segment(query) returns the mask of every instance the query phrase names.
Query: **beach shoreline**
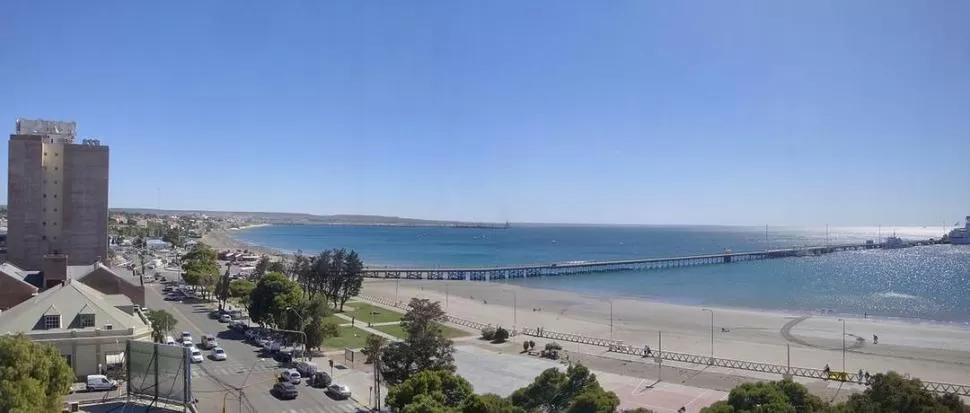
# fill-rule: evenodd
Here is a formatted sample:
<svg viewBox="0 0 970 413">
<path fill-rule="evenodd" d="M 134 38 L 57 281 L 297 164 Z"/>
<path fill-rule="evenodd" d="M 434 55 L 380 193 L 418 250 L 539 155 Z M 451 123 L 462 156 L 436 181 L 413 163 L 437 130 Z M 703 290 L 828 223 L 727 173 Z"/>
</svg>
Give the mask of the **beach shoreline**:
<svg viewBox="0 0 970 413">
<path fill-rule="evenodd" d="M 830 310 L 810 310 L 785 308 L 759 307 L 754 302 L 747 306 L 735 306 L 720 304 L 705 305 L 686 303 L 649 296 L 630 295 L 621 297 L 623 299 L 647 303 L 697 308 L 707 307 L 720 311 L 736 311 L 762 313 L 769 313 L 781 316 L 796 317 L 806 316 L 817 317 L 853 318 L 887 321 L 917 325 L 928 325 L 951 326 L 962 328 L 970 328 L 970 320 L 960 321 L 896 316 L 868 315 Z M 294 253 L 243 241 L 233 236 L 235 231 L 243 229 L 271 226 L 273 224 L 255 224 L 247 227 L 231 230 L 217 230 L 209 232 L 201 240 L 211 247 L 218 250 L 246 250 L 269 257 L 274 260 L 290 261 L 295 257 Z M 558 292 L 602 299 L 611 297 L 609 293 L 592 291 L 584 293 L 562 288 L 546 288 L 499 281 L 456 281 L 460 282 L 480 284 L 507 285 L 535 291 Z M 389 268 L 392 266 L 365 263 L 365 268 Z"/>
<path fill-rule="evenodd" d="M 846 371 L 856 372 L 861 369 L 875 373 L 894 370 L 932 381 L 964 383 L 970 375 L 970 354 L 964 344 L 970 341 L 970 326 L 829 315 L 795 314 L 788 312 L 683 305 L 626 298 L 604 298 L 557 290 L 531 288 L 510 284 L 431 280 L 366 280 L 362 295 L 406 302 L 413 297 L 439 301 L 446 312 L 460 318 L 512 328 L 541 328 L 545 330 L 618 340 L 634 346 L 646 345 L 671 351 L 733 359 L 786 365 L 789 353 L 792 366 L 820 368 L 827 364 L 834 370 L 842 369 L 842 320 L 845 320 Z M 879 336 L 879 343 L 873 343 L 873 335 Z M 560 343 L 569 350 L 573 344 Z"/>
</svg>

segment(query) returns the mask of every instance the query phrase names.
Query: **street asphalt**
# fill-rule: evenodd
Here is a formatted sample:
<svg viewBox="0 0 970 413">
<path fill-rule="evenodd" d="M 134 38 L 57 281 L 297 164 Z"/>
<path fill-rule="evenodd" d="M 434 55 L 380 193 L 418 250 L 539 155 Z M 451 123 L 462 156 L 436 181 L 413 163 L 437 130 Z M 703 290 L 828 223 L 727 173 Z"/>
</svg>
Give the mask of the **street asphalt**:
<svg viewBox="0 0 970 413">
<path fill-rule="evenodd" d="M 352 400 L 334 400 L 321 389 L 308 386 L 304 383 L 299 386 L 299 396 L 293 400 L 279 400 L 269 392 L 282 369 L 276 361 L 261 356 L 257 348 L 243 341 L 243 335 L 227 328 L 227 324 L 209 318 L 208 314 L 213 308 L 213 304 L 165 301 L 161 283 L 152 283 L 146 287 L 146 304 L 151 310 L 163 309 L 173 314 L 178 321 L 176 328 L 178 332 L 189 331 L 197 343 L 203 334 L 213 334 L 228 356 L 227 361 L 213 361 L 207 357 L 202 363 L 193 364 L 191 368 L 193 398 L 198 400 L 197 405 L 202 412 L 220 412 L 224 404 L 228 413 L 280 412 L 285 413 L 326 413 L 353 412 L 360 406 Z M 176 279 L 177 274 L 163 273 L 170 280 Z M 326 365 L 326 360 L 315 360 L 318 365 Z M 243 398 L 239 398 L 239 388 L 243 389 Z"/>
</svg>

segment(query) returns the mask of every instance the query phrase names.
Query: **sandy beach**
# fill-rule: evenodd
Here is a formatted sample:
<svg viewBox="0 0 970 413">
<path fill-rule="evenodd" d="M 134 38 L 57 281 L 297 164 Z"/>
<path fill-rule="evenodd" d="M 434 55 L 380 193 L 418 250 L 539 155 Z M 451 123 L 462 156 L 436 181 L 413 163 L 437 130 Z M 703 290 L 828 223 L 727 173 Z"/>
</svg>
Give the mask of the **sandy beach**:
<svg viewBox="0 0 970 413">
<path fill-rule="evenodd" d="M 857 317 L 846 317 L 726 308 L 709 308 L 713 313 L 714 356 L 718 357 L 786 365 L 790 353 L 791 366 L 822 368 L 827 364 L 835 371 L 842 370 L 843 357 L 842 320 L 845 319 L 845 370 L 855 372 L 861 369 L 872 373 L 893 370 L 926 380 L 962 384 L 970 383 L 970 326 L 965 325 Z M 462 318 L 509 327 L 542 327 L 548 330 L 621 340 L 630 345 L 659 347 L 658 332 L 662 332 L 663 348 L 671 351 L 703 355 L 711 355 L 712 312 L 699 307 L 655 302 L 629 297 L 603 298 L 562 291 L 538 289 L 500 283 L 432 280 L 365 280 L 364 294 L 405 301 L 415 296 L 440 301 L 448 313 Z M 203 242 L 217 249 L 244 249 L 282 259 L 290 256 L 272 249 L 255 246 L 234 239 L 227 231 L 213 231 L 203 236 Z M 873 334 L 879 337 L 878 343 L 873 343 Z"/>
<path fill-rule="evenodd" d="M 663 348 L 669 351 L 706 355 L 711 353 L 712 313 L 699 307 L 669 304 L 619 297 L 612 300 L 560 291 L 535 289 L 508 284 L 433 280 L 366 280 L 363 294 L 405 301 L 414 296 L 439 301 L 449 314 L 462 318 L 509 327 L 541 327 L 548 330 L 621 340 L 630 345 L 659 347 L 658 332 L 662 332 Z M 867 370 L 873 373 L 891 370 L 907 373 L 924 380 L 962 384 L 970 382 L 970 330 L 967 326 L 856 317 L 845 319 L 845 367 L 847 371 Z M 710 308 L 713 312 L 714 355 L 718 357 L 786 365 L 789 346 L 792 366 L 821 368 L 827 364 L 835 371 L 842 370 L 842 321 L 838 317 L 750 310 Z M 873 335 L 879 336 L 878 344 L 872 343 Z M 562 343 L 568 350 L 570 343 Z"/>
<path fill-rule="evenodd" d="M 271 259 L 277 260 L 289 257 L 289 254 L 270 248 L 263 247 L 252 245 L 248 243 L 240 241 L 232 237 L 229 232 L 222 230 L 217 230 L 206 233 L 200 241 L 216 250 L 247 250 L 257 254 L 270 256 Z"/>
</svg>

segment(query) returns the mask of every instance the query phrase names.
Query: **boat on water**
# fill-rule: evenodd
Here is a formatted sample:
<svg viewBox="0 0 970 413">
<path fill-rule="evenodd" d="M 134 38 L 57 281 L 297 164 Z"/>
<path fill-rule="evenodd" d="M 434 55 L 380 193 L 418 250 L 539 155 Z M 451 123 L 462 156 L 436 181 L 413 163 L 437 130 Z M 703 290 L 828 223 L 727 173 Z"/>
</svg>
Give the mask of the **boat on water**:
<svg viewBox="0 0 970 413">
<path fill-rule="evenodd" d="M 965 217 L 965 224 L 964 228 L 958 228 L 951 231 L 948 235 L 949 240 L 951 244 L 964 245 L 970 245 L 970 216 Z"/>
<path fill-rule="evenodd" d="M 894 232 L 894 234 L 888 237 L 883 245 L 884 248 L 891 249 L 902 248 L 906 246 L 905 242 L 901 238 L 897 237 Z"/>
</svg>

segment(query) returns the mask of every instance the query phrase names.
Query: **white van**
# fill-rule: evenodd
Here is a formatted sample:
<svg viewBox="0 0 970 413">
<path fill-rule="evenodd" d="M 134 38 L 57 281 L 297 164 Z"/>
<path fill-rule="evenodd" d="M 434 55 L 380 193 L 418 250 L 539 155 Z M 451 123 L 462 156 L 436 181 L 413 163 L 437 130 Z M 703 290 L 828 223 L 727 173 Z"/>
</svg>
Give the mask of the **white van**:
<svg viewBox="0 0 970 413">
<path fill-rule="evenodd" d="M 86 391 L 92 391 L 113 390 L 117 389 L 118 385 L 117 381 L 113 380 L 109 380 L 105 375 L 86 375 Z"/>
</svg>

